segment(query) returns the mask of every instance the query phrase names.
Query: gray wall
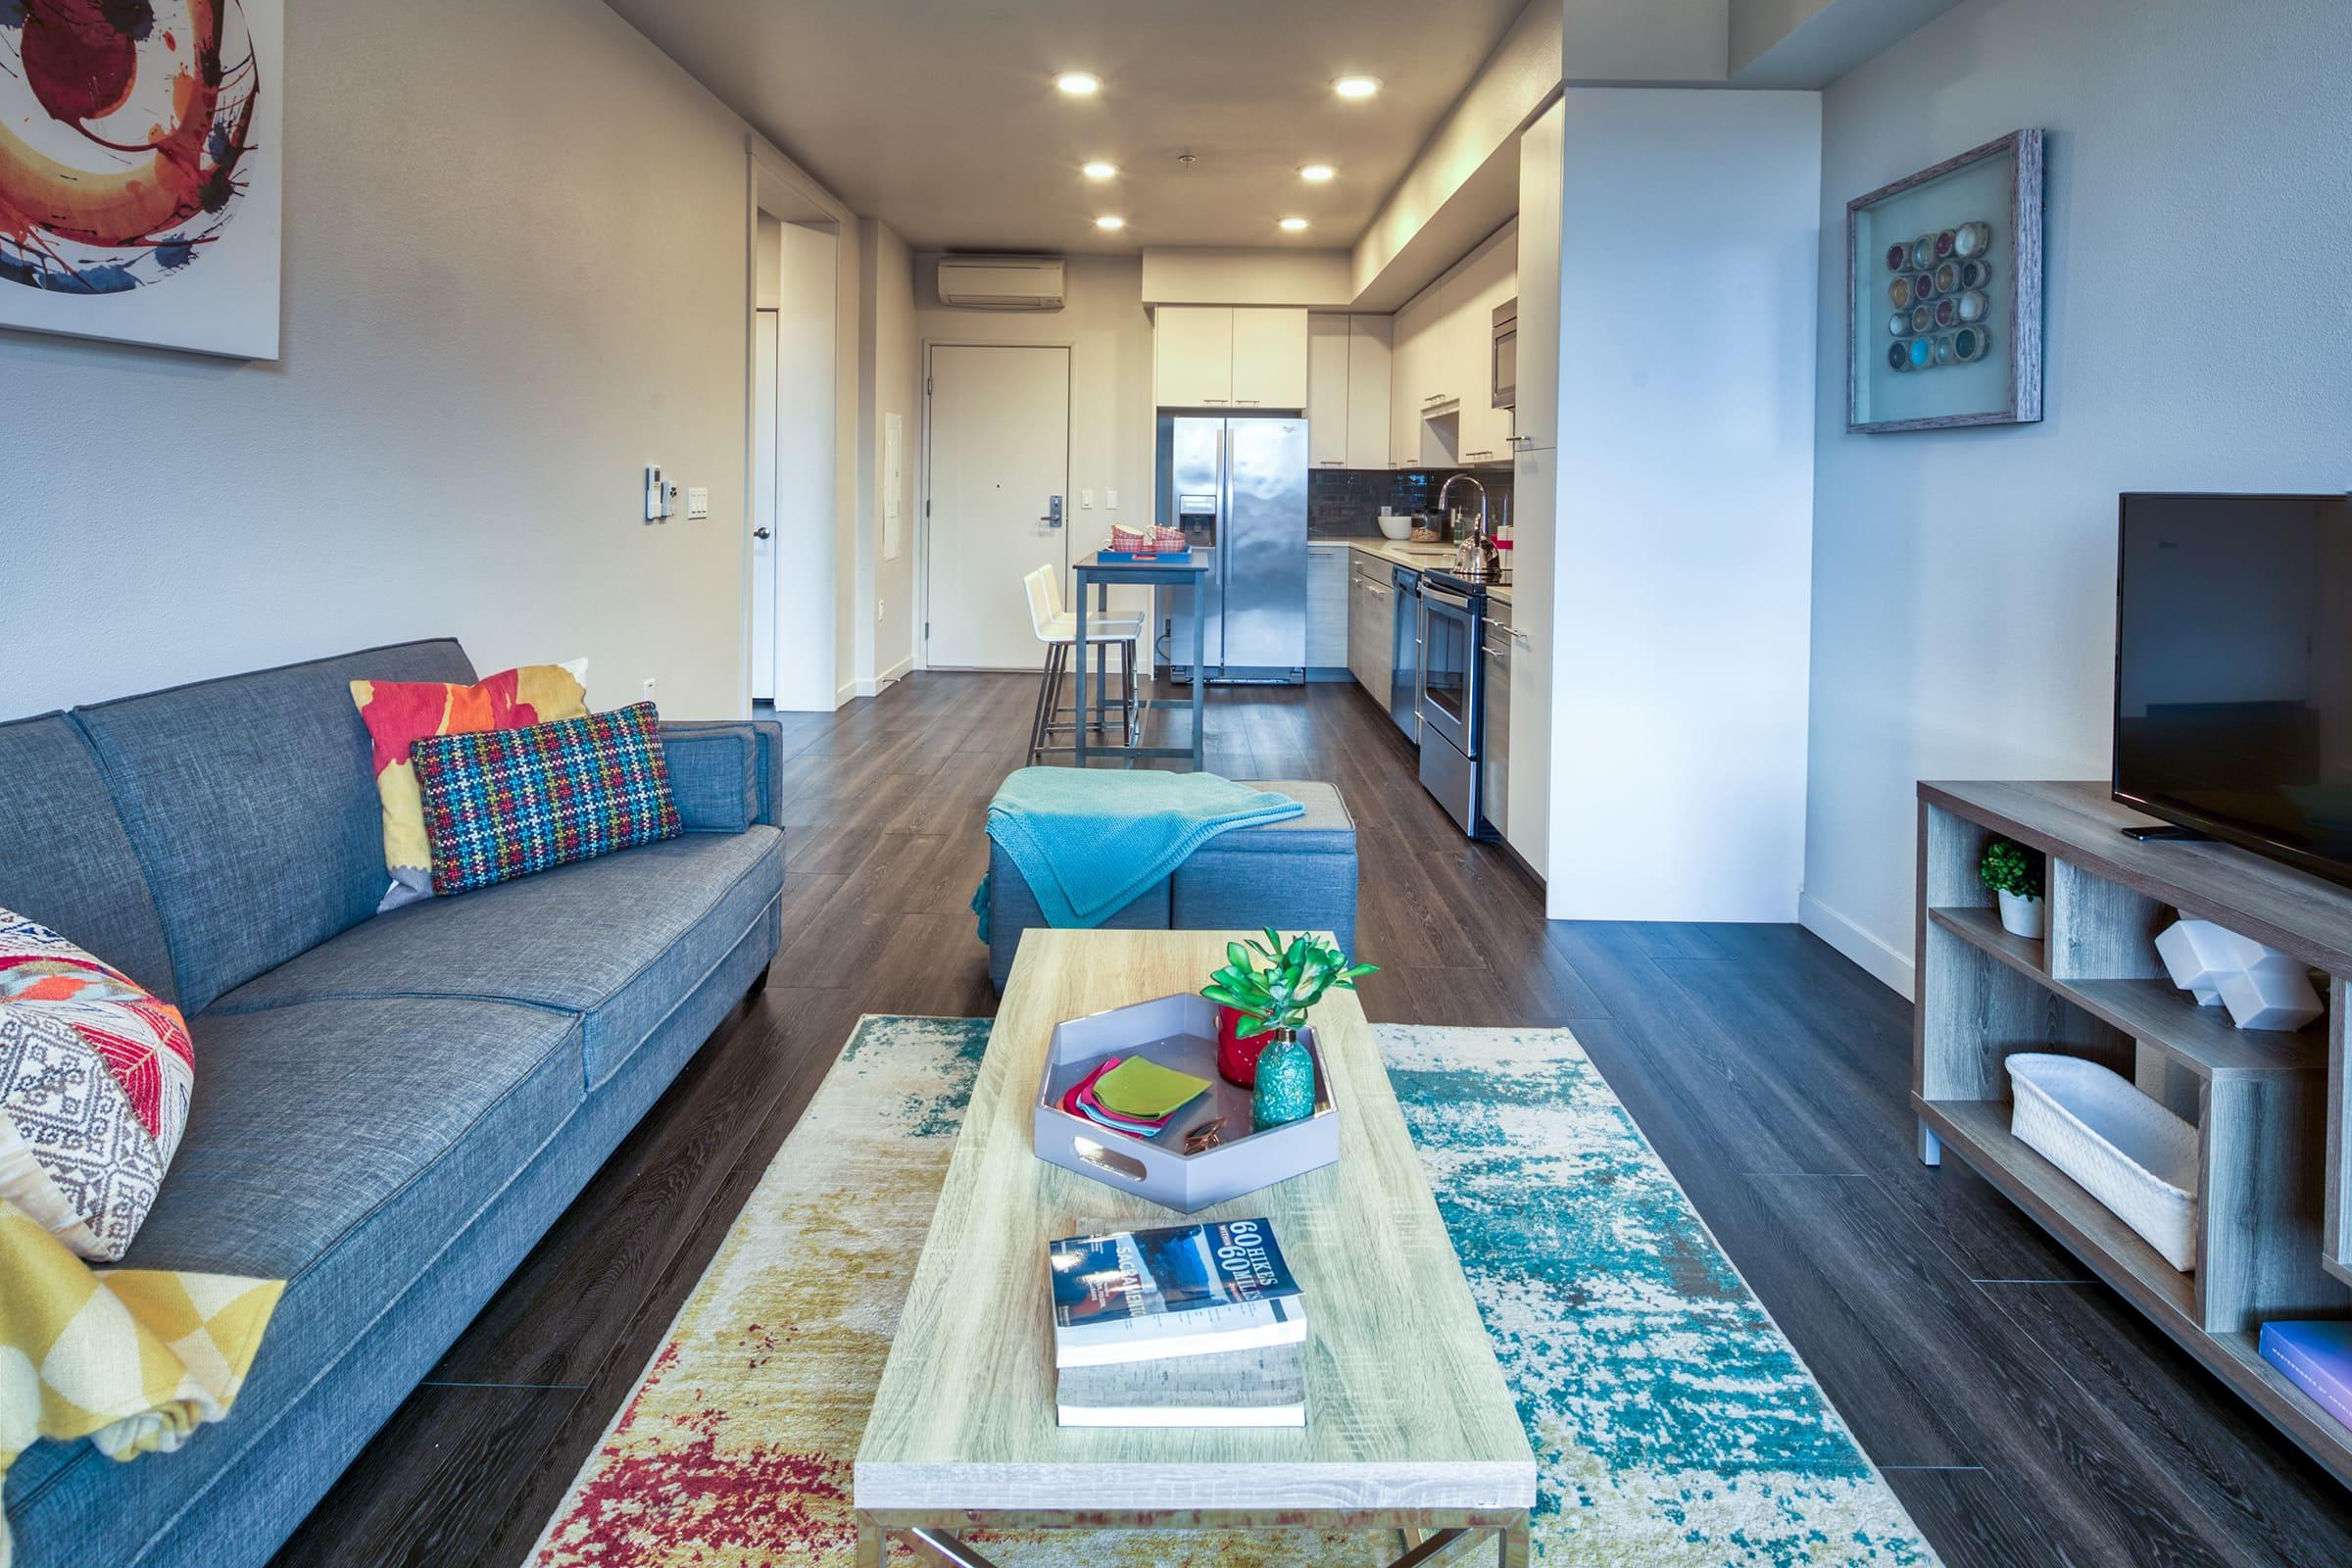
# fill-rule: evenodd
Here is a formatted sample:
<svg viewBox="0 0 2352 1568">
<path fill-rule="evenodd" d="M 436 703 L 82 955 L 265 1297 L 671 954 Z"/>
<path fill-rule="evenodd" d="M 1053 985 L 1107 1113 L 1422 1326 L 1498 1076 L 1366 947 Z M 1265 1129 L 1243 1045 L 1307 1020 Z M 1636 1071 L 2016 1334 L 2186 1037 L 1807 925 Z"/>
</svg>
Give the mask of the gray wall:
<svg viewBox="0 0 2352 1568">
<path fill-rule="evenodd" d="M 2335 275 L 2352 247 L 2352 7 L 2339 0 L 1970 0 L 1841 80 L 1826 93 L 1805 922 L 1895 985 L 1909 985 L 1916 779 L 2107 777 L 2117 497 L 2121 489 L 2339 490 L 2352 486 L 2352 425 L 2345 419 L 2352 311 Z M 2046 419 L 2034 426 L 1853 437 L 1844 433 L 1844 203 L 1851 197 L 2022 125 L 2049 130 Z"/>
<path fill-rule="evenodd" d="M 593 704 L 627 702 L 655 675 L 662 708 L 680 715 L 740 711 L 746 671 L 743 596 L 748 181 L 743 124 L 597 0 L 302 1 L 286 19 L 286 200 L 283 361 L 246 364 L 0 331 L 0 717 L 382 641 L 454 632 L 484 667 L 589 655 Z M 643 463 L 711 491 L 711 517 L 650 528 L 640 520 Z"/>
</svg>

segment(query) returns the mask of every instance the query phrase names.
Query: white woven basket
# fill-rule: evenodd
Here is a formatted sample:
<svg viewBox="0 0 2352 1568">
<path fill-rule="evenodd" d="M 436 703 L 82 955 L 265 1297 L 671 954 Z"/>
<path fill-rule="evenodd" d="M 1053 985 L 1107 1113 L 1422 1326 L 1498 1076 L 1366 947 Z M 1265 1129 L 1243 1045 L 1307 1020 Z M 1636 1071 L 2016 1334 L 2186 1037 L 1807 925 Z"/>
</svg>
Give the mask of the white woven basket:
<svg viewBox="0 0 2352 1568">
<path fill-rule="evenodd" d="M 2012 1134 L 2066 1173 L 2150 1244 L 2173 1267 L 2188 1272 L 2196 1266 L 2198 1130 L 2111 1070 L 2094 1062 L 2051 1054 L 2017 1054 L 2004 1059 L 2014 1089 Z"/>
</svg>

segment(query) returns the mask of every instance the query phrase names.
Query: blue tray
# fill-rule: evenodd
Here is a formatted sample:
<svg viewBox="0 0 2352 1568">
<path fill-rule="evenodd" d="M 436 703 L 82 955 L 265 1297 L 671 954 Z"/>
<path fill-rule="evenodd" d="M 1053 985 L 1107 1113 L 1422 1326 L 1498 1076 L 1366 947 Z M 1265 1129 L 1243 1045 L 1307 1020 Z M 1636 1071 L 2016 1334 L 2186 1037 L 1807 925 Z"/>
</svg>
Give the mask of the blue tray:
<svg viewBox="0 0 2352 1568">
<path fill-rule="evenodd" d="M 1162 563 L 1189 564 L 1193 558 L 1190 549 L 1180 552 L 1163 552 L 1156 554 L 1145 554 L 1114 551 L 1106 549 L 1098 552 L 1098 561 L 1108 564 L 1155 564 Z"/>
</svg>

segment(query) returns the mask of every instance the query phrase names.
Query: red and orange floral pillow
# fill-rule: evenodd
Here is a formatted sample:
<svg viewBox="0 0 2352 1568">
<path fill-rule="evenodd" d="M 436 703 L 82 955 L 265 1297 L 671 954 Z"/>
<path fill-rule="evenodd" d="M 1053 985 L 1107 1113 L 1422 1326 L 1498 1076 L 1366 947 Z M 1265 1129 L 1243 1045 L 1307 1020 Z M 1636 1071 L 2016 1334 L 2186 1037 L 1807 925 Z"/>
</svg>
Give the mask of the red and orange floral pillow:
<svg viewBox="0 0 2352 1568">
<path fill-rule="evenodd" d="M 373 769 L 379 791 L 386 861 L 391 881 L 378 908 L 379 913 L 432 897 L 432 860 L 417 779 L 411 760 L 411 750 L 418 740 L 437 736 L 521 728 L 585 715 L 585 659 L 558 664 L 526 665 L 493 674 L 470 686 L 430 682 L 351 681 L 350 689 L 370 736 Z"/>
</svg>

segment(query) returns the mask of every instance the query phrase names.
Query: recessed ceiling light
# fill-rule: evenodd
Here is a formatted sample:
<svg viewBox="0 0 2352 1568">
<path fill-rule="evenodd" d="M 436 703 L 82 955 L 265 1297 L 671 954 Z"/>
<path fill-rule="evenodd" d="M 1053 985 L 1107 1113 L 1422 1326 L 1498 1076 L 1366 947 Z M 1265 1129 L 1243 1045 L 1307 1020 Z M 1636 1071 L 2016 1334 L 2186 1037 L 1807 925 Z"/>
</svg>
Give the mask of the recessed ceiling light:
<svg viewBox="0 0 2352 1568">
<path fill-rule="evenodd" d="M 1125 220 L 1122 217 L 1111 215 L 1099 216 L 1095 220 L 1096 226 L 1105 230 L 1115 230 L 1122 229 L 1125 225 Z"/>
<path fill-rule="evenodd" d="M 1367 98 L 1375 94 L 1381 86 L 1379 79 L 1368 75 L 1344 75 L 1333 82 L 1333 89 L 1339 95 L 1346 98 Z"/>
<path fill-rule="evenodd" d="M 1102 160 L 1094 160 L 1083 165 L 1082 172 L 1089 179 L 1105 180 L 1115 177 L 1119 172 L 1118 168 L 1115 164 Z"/>
<path fill-rule="evenodd" d="M 1302 217 L 1294 216 L 1282 218 L 1277 225 L 1282 229 L 1288 231 L 1300 231 L 1306 229 L 1309 225 L 1308 220 Z"/>
<path fill-rule="evenodd" d="M 1300 177 L 1306 181 L 1319 183 L 1331 180 L 1336 172 L 1332 165 L 1324 164 L 1310 164 L 1300 168 L 1298 172 Z"/>
<path fill-rule="evenodd" d="M 1101 81 L 1095 74 L 1085 72 L 1066 72 L 1055 77 L 1055 85 L 1062 93 L 1078 96 L 1092 95 L 1100 89 Z"/>
</svg>

